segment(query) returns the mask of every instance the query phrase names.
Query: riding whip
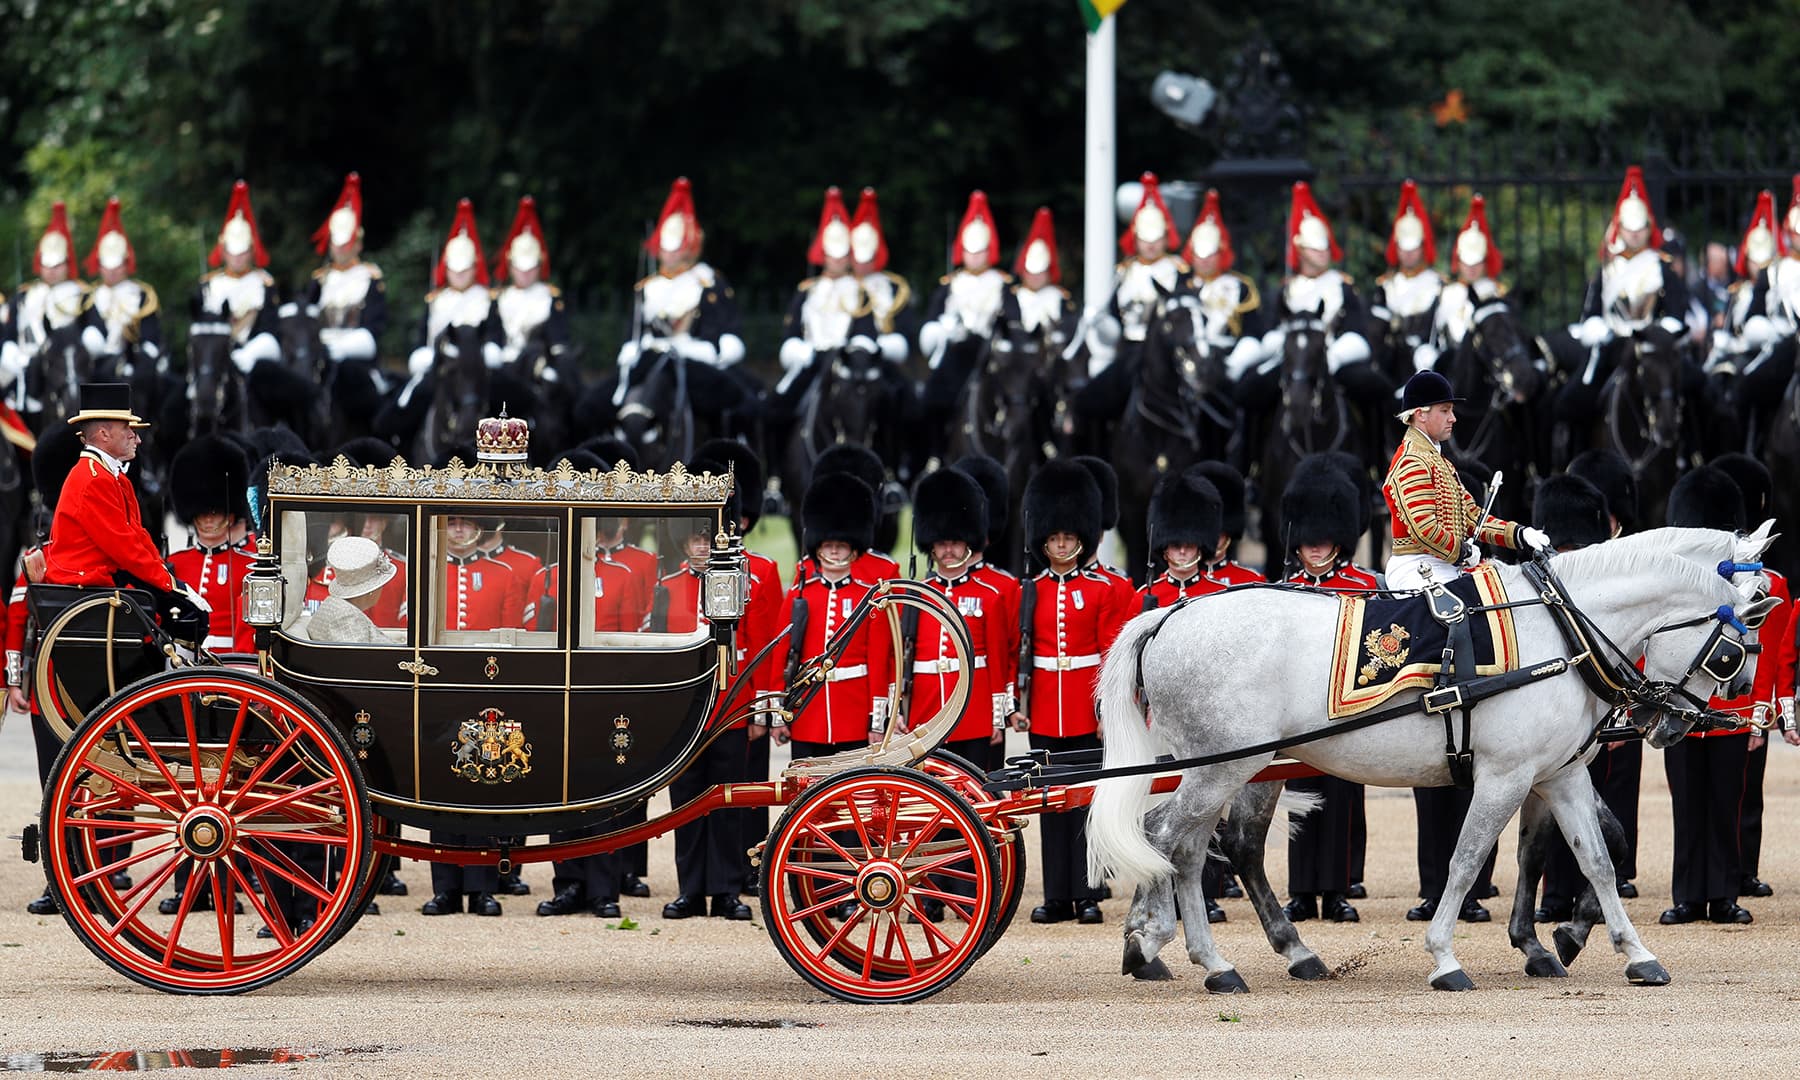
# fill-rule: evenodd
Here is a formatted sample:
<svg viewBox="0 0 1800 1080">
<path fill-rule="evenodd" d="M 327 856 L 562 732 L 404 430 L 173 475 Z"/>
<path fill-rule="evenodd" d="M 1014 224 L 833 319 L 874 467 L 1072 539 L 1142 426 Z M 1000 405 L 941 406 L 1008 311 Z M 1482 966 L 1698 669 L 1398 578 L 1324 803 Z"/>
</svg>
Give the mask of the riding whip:
<svg viewBox="0 0 1800 1080">
<path fill-rule="evenodd" d="M 1502 470 L 1496 470 L 1489 484 L 1485 503 L 1482 509 L 1482 513 L 1476 524 L 1477 529 L 1489 519 L 1499 489 L 1503 482 L 1503 474 Z"/>
</svg>

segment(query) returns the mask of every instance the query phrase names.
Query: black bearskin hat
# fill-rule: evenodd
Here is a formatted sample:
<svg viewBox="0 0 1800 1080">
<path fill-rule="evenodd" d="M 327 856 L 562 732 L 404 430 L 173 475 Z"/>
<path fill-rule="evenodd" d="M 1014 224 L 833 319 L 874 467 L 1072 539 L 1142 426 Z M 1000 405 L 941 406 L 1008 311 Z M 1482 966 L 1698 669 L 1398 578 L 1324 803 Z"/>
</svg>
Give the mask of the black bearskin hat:
<svg viewBox="0 0 1800 1080">
<path fill-rule="evenodd" d="M 1039 468 L 1027 484 L 1023 500 L 1023 511 L 1028 549 L 1031 557 L 1039 566 L 1046 562 L 1042 547 L 1053 532 L 1069 532 L 1077 536 L 1083 548 L 1077 561 L 1083 561 L 1095 552 L 1101 537 L 1101 497 L 1099 487 L 1089 470 L 1071 459 L 1052 459 Z"/>
<path fill-rule="evenodd" d="M 622 461 L 635 472 L 639 467 L 639 458 L 635 448 L 625 441 L 610 437 L 593 437 L 581 443 L 578 448 L 596 455 L 605 465 L 605 471 L 610 471 L 617 463 Z"/>
<path fill-rule="evenodd" d="M 1158 483 L 1151 496 L 1148 515 L 1148 536 L 1150 554 L 1158 559 L 1169 545 L 1192 544 L 1197 546 L 1203 559 L 1209 558 L 1215 550 L 1223 530 L 1223 505 L 1218 490 L 1196 467 L 1183 472 L 1166 474 Z"/>
<path fill-rule="evenodd" d="M 69 425 L 58 425 L 39 437 L 31 460 L 32 478 L 46 512 L 53 512 L 67 477 L 79 460 L 83 446 L 76 428 Z"/>
<path fill-rule="evenodd" d="M 1211 482 L 1220 495 L 1222 506 L 1222 525 L 1224 533 L 1234 542 L 1241 540 L 1247 527 L 1246 486 L 1243 476 L 1231 465 L 1218 461 L 1205 461 L 1191 467 Z"/>
<path fill-rule="evenodd" d="M 1367 532 L 1372 522 L 1373 509 L 1380 497 L 1380 491 L 1376 480 L 1356 455 L 1342 451 L 1319 452 L 1316 456 L 1331 463 L 1356 486 L 1359 497 L 1359 536 Z"/>
<path fill-rule="evenodd" d="M 994 458 L 980 454 L 970 454 L 956 462 L 953 468 L 973 478 L 982 488 L 988 509 L 988 533 L 984 548 L 992 548 L 1001 542 L 1001 534 L 1007 524 L 1011 508 L 1009 483 L 1005 467 Z"/>
<path fill-rule="evenodd" d="M 1101 499 L 1101 532 L 1103 533 L 1116 527 L 1120 512 L 1119 499 L 1119 484 L 1116 471 L 1109 462 L 1095 456 L 1083 455 L 1072 459 L 1090 471 L 1099 490 Z"/>
<path fill-rule="evenodd" d="M 1558 548 L 1580 548 L 1604 542 L 1612 537 L 1606 497 L 1594 484 L 1577 475 L 1565 473 L 1546 477 L 1538 484 L 1533 503 L 1533 525 L 1549 536 L 1551 543 Z"/>
<path fill-rule="evenodd" d="M 191 525 L 197 516 L 212 512 L 227 513 L 243 521 L 249 521 L 247 497 L 249 465 L 239 447 L 217 436 L 205 435 L 191 441 L 174 456 L 170 469 L 170 486 L 174 512 L 181 522 Z"/>
<path fill-rule="evenodd" d="M 283 462 L 294 462 L 303 458 L 309 462 L 315 460 L 312 450 L 292 430 L 282 427 L 264 427 L 250 430 L 244 437 L 252 451 L 245 456 L 253 461 L 260 461 L 271 456 L 279 456 Z"/>
<path fill-rule="evenodd" d="M 1281 513 L 1286 551 L 1290 553 L 1305 544 L 1329 542 L 1337 547 L 1341 558 L 1352 557 L 1361 536 L 1362 515 L 1360 494 L 1356 482 L 1343 474 L 1339 465 L 1323 455 L 1310 455 L 1298 463 L 1282 495 Z"/>
<path fill-rule="evenodd" d="M 813 476 L 815 483 L 821 475 L 846 474 L 859 478 L 872 492 L 876 508 L 872 538 L 873 550 L 892 551 L 899 537 L 898 516 L 903 495 L 896 495 L 897 489 L 888 484 L 886 470 L 878 456 L 866 446 L 845 443 L 832 446 L 821 454 L 814 464 Z"/>
<path fill-rule="evenodd" d="M 748 523 L 744 527 L 746 531 L 755 528 L 763 513 L 765 475 L 762 461 L 750 447 L 736 440 L 720 438 L 708 441 L 698 448 L 697 454 L 729 466 L 734 470 L 740 516 Z"/>
<path fill-rule="evenodd" d="M 385 468 L 397 457 L 404 459 L 405 455 L 386 440 L 370 436 L 364 436 L 349 441 L 338 447 L 333 456 L 344 456 L 352 465 Z"/>
<path fill-rule="evenodd" d="M 1746 528 L 1755 528 L 1771 515 L 1772 493 L 1772 475 L 1764 464 L 1741 452 L 1723 454 L 1707 463 L 1730 476 L 1740 489 L 1744 503 Z"/>
<path fill-rule="evenodd" d="M 1568 465 L 1567 472 L 1587 480 L 1600 490 L 1606 500 L 1609 514 L 1619 523 L 1621 535 L 1628 534 L 1638 529 L 1639 497 L 1637 480 L 1629 463 L 1618 451 L 1610 449 L 1591 449 L 1576 456 Z"/>
<path fill-rule="evenodd" d="M 846 542 L 859 553 L 868 551 L 873 541 L 875 518 L 875 496 L 866 484 L 855 476 L 843 472 L 816 477 L 804 498 L 802 508 L 803 555 L 815 555 L 820 544 L 834 540 Z"/>
<path fill-rule="evenodd" d="M 1745 501 L 1741 491 L 1728 473 L 1709 464 L 1689 471 L 1677 482 L 1669 497 L 1667 524 L 1671 526 L 1707 528 L 1733 532 L 1742 532 L 1745 524 Z"/>
<path fill-rule="evenodd" d="M 979 550 L 985 542 L 989 528 L 987 499 L 980 484 L 973 478 L 955 468 L 943 468 L 925 475 L 916 486 L 913 497 L 913 526 L 915 541 L 920 550 L 929 553 L 934 543 L 942 541 L 963 541 L 973 550 Z"/>
<path fill-rule="evenodd" d="M 277 456 L 284 466 L 303 467 L 320 464 L 304 451 L 297 454 L 268 455 L 262 458 L 250 469 L 247 495 L 252 531 L 259 535 L 271 535 L 272 524 L 269 520 L 269 471 Z M 308 515 L 309 519 L 323 520 L 324 515 Z M 324 552 L 320 551 L 318 556 L 322 559 Z"/>
</svg>

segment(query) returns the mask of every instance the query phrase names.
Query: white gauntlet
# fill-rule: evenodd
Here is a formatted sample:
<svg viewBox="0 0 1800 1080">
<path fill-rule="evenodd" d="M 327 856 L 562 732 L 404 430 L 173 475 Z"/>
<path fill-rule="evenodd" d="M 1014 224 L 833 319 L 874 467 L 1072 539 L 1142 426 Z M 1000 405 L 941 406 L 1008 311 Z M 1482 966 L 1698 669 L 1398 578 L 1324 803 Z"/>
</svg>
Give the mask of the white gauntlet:
<svg viewBox="0 0 1800 1080">
<path fill-rule="evenodd" d="M 11 687 L 23 687 L 23 653 L 18 650 L 7 650 L 6 655 L 6 686 Z M 1791 699 L 1788 699 L 1790 707 Z"/>
<path fill-rule="evenodd" d="M 1007 725 L 1007 721 L 1013 710 L 1012 694 L 1001 692 L 992 695 L 992 723 L 995 730 L 1004 730 Z"/>
<path fill-rule="evenodd" d="M 1789 696 L 1778 699 L 1777 706 L 1780 731 L 1787 732 L 1796 730 L 1796 720 L 1795 697 Z"/>
<path fill-rule="evenodd" d="M 873 734 L 879 734 L 886 731 L 889 717 L 889 700 L 886 694 L 875 697 L 872 703 L 872 710 L 869 730 Z"/>
</svg>

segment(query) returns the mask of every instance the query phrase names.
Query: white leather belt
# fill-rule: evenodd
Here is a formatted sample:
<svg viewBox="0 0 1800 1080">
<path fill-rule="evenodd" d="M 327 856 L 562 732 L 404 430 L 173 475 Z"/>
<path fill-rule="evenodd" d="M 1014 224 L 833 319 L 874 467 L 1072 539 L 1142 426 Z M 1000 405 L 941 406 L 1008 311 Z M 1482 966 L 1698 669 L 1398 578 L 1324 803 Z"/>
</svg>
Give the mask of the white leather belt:
<svg viewBox="0 0 1800 1080">
<path fill-rule="evenodd" d="M 915 661 L 913 668 L 914 674 L 940 674 L 960 671 L 960 665 L 956 657 L 946 657 L 935 660 Z M 985 669 L 987 665 L 987 656 L 976 656 L 973 661 L 973 667 L 977 669 Z"/>
<path fill-rule="evenodd" d="M 1089 668 L 1099 666 L 1101 662 L 1101 656 L 1097 654 L 1074 656 L 1033 656 L 1033 666 L 1038 669 L 1049 670 L 1069 670 Z"/>
<path fill-rule="evenodd" d="M 827 676 L 827 682 L 840 682 L 862 677 L 868 675 L 868 668 L 866 664 L 855 665 L 835 668 L 830 671 Z"/>
</svg>

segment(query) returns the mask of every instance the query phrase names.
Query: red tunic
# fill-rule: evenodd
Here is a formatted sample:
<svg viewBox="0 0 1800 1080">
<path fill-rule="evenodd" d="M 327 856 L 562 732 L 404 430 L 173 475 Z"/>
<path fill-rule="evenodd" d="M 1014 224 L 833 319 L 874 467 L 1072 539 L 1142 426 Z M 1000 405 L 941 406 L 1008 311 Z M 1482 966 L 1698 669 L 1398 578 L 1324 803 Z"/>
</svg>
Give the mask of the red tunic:
<svg viewBox="0 0 1800 1080">
<path fill-rule="evenodd" d="M 740 668 L 754 659 L 782 630 L 783 595 L 779 569 L 774 560 L 754 552 L 747 552 L 747 563 L 751 581 L 745 618 L 741 621 L 737 637 L 737 658 Z M 752 693 L 778 692 L 784 690 L 782 667 L 770 656 L 755 678 Z"/>
<path fill-rule="evenodd" d="M 211 606 L 206 647 L 211 650 L 254 652 L 254 628 L 242 621 L 242 585 L 255 559 L 253 542 L 247 537 L 235 544 L 226 544 L 213 548 L 198 546 L 174 553 L 168 558 L 177 578 L 200 595 Z"/>
<path fill-rule="evenodd" d="M 1007 660 L 1008 681 L 1002 689 L 1009 694 L 1016 694 L 1017 660 L 1022 633 L 1019 616 L 1023 586 L 1019 578 L 1004 569 L 982 561 L 970 570 L 973 576 L 993 586 L 1001 595 L 1003 606 L 1002 624 L 1007 640 Z"/>
<path fill-rule="evenodd" d="M 523 611 L 518 605 L 521 592 L 516 586 L 514 572 L 507 564 L 478 552 L 464 558 L 447 557 L 443 566 L 442 611 L 440 624 L 444 630 L 479 630 L 523 627 Z"/>
<path fill-rule="evenodd" d="M 46 547 L 46 581 L 57 585 L 112 586 L 119 571 L 126 572 L 151 587 L 171 591 L 177 586 L 141 521 L 138 502 L 131 482 L 122 474 L 114 475 L 100 459 L 98 450 L 84 449 L 63 487 L 51 528 L 51 544 Z"/>
<path fill-rule="evenodd" d="M 876 582 L 900 577 L 900 567 L 896 560 L 880 552 L 867 551 L 859 554 L 853 559 L 850 568 L 850 576 L 865 581 Z M 817 560 L 810 555 L 799 560 L 796 569 L 796 580 L 802 580 L 818 574 Z"/>
<path fill-rule="evenodd" d="M 658 586 L 668 593 L 666 625 L 652 629 L 673 634 L 684 634 L 694 631 L 704 620 L 700 613 L 701 595 L 700 591 L 701 575 L 690 568 L 688 563 L 684 561 L 677 570 L 661 578 Z"/>
<path fill-rule="evenodd" d="M 1789 588 L 1784 576 L 1773 570 L 1764 570 L 1769 582 L 1770 594 L 1784 601 L 1773 609 L 1756 633 L 1763 650 L 1757 657 L 1752 690 L 1748 695 L 1730 699 L 1714 697 L 1709 703 L 1710 708 L 1734 713 L 1749 721 L 1757 704 L 1764 704 L 1775 710 L 1779 699 L 1794 694 L 1796 682 L 1796 646 Z M 1689 737 L 1743 734 L 1750 730 L 1746 722 L 1745 727 L 1729 731 L 1712 731 L 1694 732 Z"/>
<path fill-rule="evenodd" d="M 990 737 L 994 730 L 994 694 L 1005 694 L 1013 681 L 1012 666 L 1017 651 L 1009 645 L 1007 627 L 1009 612 L 1004 595 L 992 584 L 971 571 L 951 582 L 934 573 L 927 578 L 927 586 L 949 596 L 970 631 L 973 647 L 971 687 L 964 712 L 946 741 L 959 741 Z M 963 677 L 955 657 L 948 628 L 932 619 L 921 618 L 914 653 L 907 729 L 930 720 Z"/>
<path fill-rule="evenodd" d="M 595 558 L 594 609 L 594 629 L 598 632 L 637 632 L 643 629 L 642 579 L 627 566 L 602 552 Z"/>
<path fill-rule="evenodd" d="M 1302 569 L 1286 579 L 1286 583 L 1308 586 L 1331 592 L 1354 592 L 1379 589 L 1379 583 L 1375 573 L 1347 562 L 1339 564 L 1324 576 L 1316 576 Z"/>
<path fill-rule="evenodd" d="M 26 591 L 29 583 L 25 574 L 21 572 L 11 592 L 10 602 L 5 605 L 4 634 L 4 648 L 9 673 L 17 667 L 23 679 L 25 634 L 28 611 L 26 600 Z M 27 688 L 26 693 L 30 695 L 31 691 Z"/>
<path fill-rule="evenodd" d="M 867 619 L 841 654 L 825 685 L 794 719 L 790 729 L 792 739 L 815 743 L 832 743 L 866 739 L 870 731 L 875 697 L 889 695 L 893 684 L 891 639 L 885 617 Z M 797 647 L 805 658 L 817 657 L 840 633 L 846 619 L 877 584 L 849 576 L 833 584 L 817 576 L 803 579 L 785 595 L 780 625 L 791 626 L 795 599 L 803 596 L 807 603 L 807 618 L 801 642 L 786 641 L 771 659 L 783 673 L 789 651 Z"/>
<path fill-rule="evenodd" d="M 1120 625 L 1139 610 L 1137 590 L 1129 576 L 1117 569 L 1095 561 L 1090 564 L 1090 568 L 1097 570 L 1111 580 L 1117 593 L 1115 601 L 1121 610 L 1127 612 Z M 1110 647 L 1111 642 L 1110 638 L 1105 641 L 1103 645 Z"/>
<path fill-rule="evenodd" d="M 1183 599 L 1219 592 L 1228 587 L 1226 583 L 1199 572 L 1186 579 L 1176 579 L 1166 571 L 1135 593 L 1136 610 L 1145 610 L 1169 607 Z M 1146 603 L 1146 597 L 1153 598 L 1151 603 Z"/>
<path fill-rule="evenodd" d="M 1203 572 L 1205 576 L 1226 586 L 1265 582 L 1267 580 L 1262 574 L 1233 560 L 1227 559 L 1206 566 Z"/>
<path fill-rule="evenodd" d="M 657 555 L 634 545 L 622 543 L 611 547 L 601 547 L 597 554 L 624 566 L 634 575 L 630 593 L 623 601 L 620 618 L 626 621 L 634 621 L 628 630 L 641 630 L 647 628 L 653 602 L 655 586 L 661 574 Z"/>
<path fill-rule="evenodd" d="M 1033 670 L 1030 683 L 1028 715 L 1033 733 L 1054 737 L 1072 737 L 1092 734 L 1098 727 L 1094 692 L 1103 652 L 1132 614 L 1112 579 L 1089 567 L 1060 577 L 1043 570 L 1029 584 L 1035 591 L 1032 631 Z"/>
<path fill-rule="evenodd" d="M 494 548 L 485 552 L 489 557 L 504 563 L 513 570 L 516 608 L 522 612 L 518 626 L 530 627 L 535 623 L 536 608 L 539 595 L 535 588 L 539 583 L 539 573 L 544 567 L 543 560 L 537 556 L 521 549 L 502 543 Z"/>
</svg>

